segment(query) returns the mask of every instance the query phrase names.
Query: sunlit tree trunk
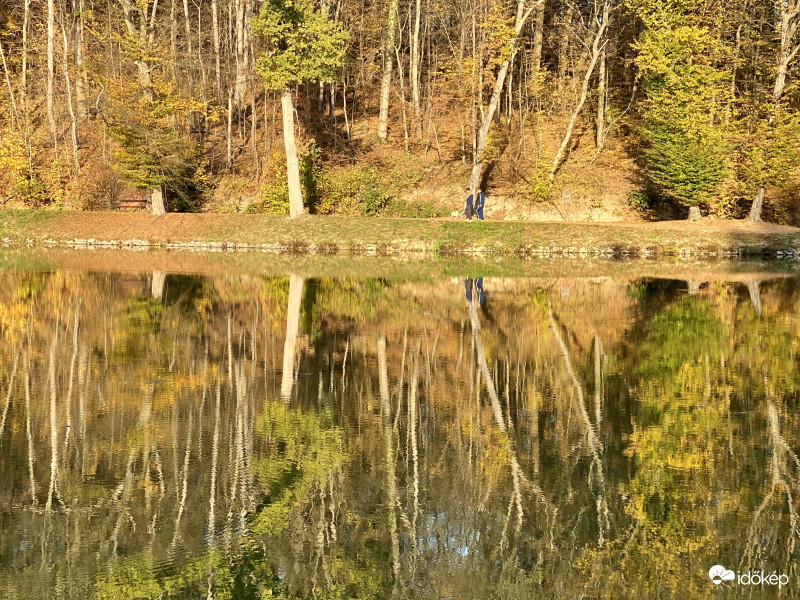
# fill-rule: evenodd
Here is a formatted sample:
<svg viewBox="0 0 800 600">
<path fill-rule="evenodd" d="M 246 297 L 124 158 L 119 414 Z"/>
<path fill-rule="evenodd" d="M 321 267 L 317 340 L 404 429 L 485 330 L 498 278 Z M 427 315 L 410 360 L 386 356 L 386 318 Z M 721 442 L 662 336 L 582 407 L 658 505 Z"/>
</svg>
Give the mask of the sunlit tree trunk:
<svg viewBox="0 0 800 600">
<path fill-rule="evenodd" d="M 2 44 L 2 40 L 0 40 L 0 58 L 2 63 L 5 81 L 7 86 L 12 112 L 11 110 L 12 118 L 12 126 L 19 127 L 19 117 L 17 108 L 15 95 L 9 73 L 5 52 Z"/>
<path fill-rule="evenodd" d="M 499 105 L 506 78 L 513 53 L 503 62 L 498 72 L 489 105 L 483 117 L 481 126 L 479 131 L 469 183 L 470 194 L 474 195 L 481 178 L 484 154 L 489 133 L 494 117 Z M 526 10 L 524 0 L 519 0 L 516 12 L 513 43 L 515 45 L 524 25 L 535 6 Z"/>
<path fill-rule="evenodd" d="M 46 107 L 47 117 L 51 132 L 54 149 L 57 158 L 57 128 L 54 111 L 54 71 L 55 49 L 55 9 L 54 0 L 48 0 L 47 5 L 47 68 L 46 91 Z"/>
<path fill-rule="evenodd" d="M 218 0 L 211 0 L 212 28 L 214 57 L 215 63 L 215 86 L 217 102 L 222 102 L 221 67 L 221 51 L 220 36 Z"/>
<path fill-rule="evenodd" d="M 602 19 L 594 33 L 590 51 L 590 61 L 584 76 L 580 97 L 572 113 L 561 143 L 552 162 L 549 174 L 549 179 L 552 183 L 565 157 L 566 152 L 571 141 L 575 125 L 588 95 L 589 86 L 594 70 L 602 52 L 605 35 L 609 22 L 610 5 L 607 0 L 603 6 L 602 15 L 595 13 L 592 20 Z"/>
<path fill-rule="evenodd" d="M 413 30 L 411 43 L 410 76 L 411 95 L 414 121 L 413 127 L 415 136 L 417 141 L 422 140 L 422 119 L 420 101 L 420 31 L 421 9 L 421 0 L 415 0 L 415 9 Z"/>
<path fill-rule="evenodd" d="M 543 44 L 543 40 L 546 4 L 545 0 L 540 0 L 537 4 L 535 13 L 534 28 L 533 45 L 531 59 L 531 71 L 535 82 L 538 86 L 541 67 Z"/>
<path fill-rule="evenodd" d="M 290 217 L 296 217 L 302 215 L 304 211 L 299 169 L 299 161 L 295 142 L 294 123 L 294 110 L 291 92 L 287 87 L 281 91 L 281 99 L 283 122 L 283 134 L 286 157 L 287 178 L 289 198 Z"/>
<path fill-rule="evenodd" d="M 605 118 L 606 96 L 606 52 L 604 49 L 601 53 L 598 70 L 598 98 L 597 103 L 595 140 L 596 148 L 600 150 L 603 146 L 605 137 Z"/>
<path fill-rule="evenodd" d="M 63 50 L 63 55 L 62 68 L 65 79 L 65 85 L 67 105 L 71 120 L 71 136 L 73 156 L 73 160 L 76 173 L 80 173 L 80 165 L 78 155 L 77 124 L 78 119 L 75 111 L 73 107 L 71 78 L 69 73 L 68 50 L 68 41 L 64 25 L 62 20 L 61 27 Z"/>
<path fill-rule="evenodd" d="M 383 69 L 381 83 L 379 102 L 379 112 L 378 135 L 379 140 L 384 142 L 388 141 L 388 114 L 392 75 L 393 63 L 393 55 L 395 47 L 396 27 L 396 23 L 398 4 L 398 0 L 389 0 L 388 9 L 384 34 L 383 53 Z"/>
<path fill-rule="evenodd" d="M 294 365 L 297 340 L 299 329 L 300 314 L 304 282 L 304 278 L 297 275 L 291 274 L 290 279 L 287 312 L 287 321 L 285 341 L 284 346 L 282 380 L 281 385 L 281 397 L 288 402 L 291 397 L 294 378 Z"/>
<path fill-rule="evenodd" d="M 86 120 L 88 114 L 86 94 L 86 76 L 84 63 L 85 59 L 84 16 L 85 5 L 83 0 L 72 0 L 73 26 L 73 60 L 77 70 L 75 86 L 76 88 L 76 100 L 77 116 L 80 121 Z"/>
</svg>

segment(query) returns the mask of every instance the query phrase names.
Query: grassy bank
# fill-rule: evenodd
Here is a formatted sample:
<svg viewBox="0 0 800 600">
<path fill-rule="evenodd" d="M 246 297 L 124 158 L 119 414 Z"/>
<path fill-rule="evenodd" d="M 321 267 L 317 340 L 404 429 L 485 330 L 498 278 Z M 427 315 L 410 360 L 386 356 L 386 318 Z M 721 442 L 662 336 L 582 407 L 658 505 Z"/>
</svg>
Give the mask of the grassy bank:
<svg viewBox="0 0 800 600">
<path fill-rule="evenodd" d="M 800 246 L 800 229 L 766 224 L 753 225 L 742 222 L 705 220 L 698 222 L 606 223 L 467 222 L 452 220 L 332 217 L 306 216 L 292 220 L 285 217 L 239 214 L 170 214 L 157 218 L 148 214 L 50 211 L 3 211 L 0 215 L 0 239 L 11 244 L 45 245 L 190 247 L 194 249 L 259 249 L 266 245 L 272 251 L 295 254 L 412 254 L 448 256 L 475 253 L 526 256 L 539 254 L 664 256 L 707 256 L 795 254 Z"/>
</svg>

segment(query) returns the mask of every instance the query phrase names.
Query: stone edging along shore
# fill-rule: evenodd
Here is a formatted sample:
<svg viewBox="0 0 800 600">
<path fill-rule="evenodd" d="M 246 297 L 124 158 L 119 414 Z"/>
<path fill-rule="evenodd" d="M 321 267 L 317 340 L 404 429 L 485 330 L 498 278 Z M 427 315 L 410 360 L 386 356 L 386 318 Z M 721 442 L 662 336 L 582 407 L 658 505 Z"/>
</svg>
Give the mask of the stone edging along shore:
<svg viewBox="0 0 800 600">
<path fill-rule="evenodd" d="M 399 258 L 424 259 L 431 257 L 510 257 L 643 258 L 742 259 L 746 258 L 796 260 L 800 255 L 800 229 L 767 224 L 750 224 L 739 221 L 691 223 L 683 222 L 636 223 L 548 223 L 509 221 L 474 223 L 443 219 L 405 219 L 305 215 L 296 219 L 262 215 L 202 213 L 197 214 L 173 213 L 158 217 L 142 213 L 43 211 L 0 211 L 0 246 L 51 248 L 146 250 L 153 249 L 190 252 L 254 252 L 298 256 L 395 256 Z"/>
<path fill-rule="evenodd" d="M 141 239 L 101 240 L 95 238 L 59 240 L 47 238 L 38 242 L 31 238 L 18 242 L 5 236 L 0 242 L 2 247 L 30 247 L 86 249 L 115 249 L 131 251 L 145 251 L 153 249 L 189 252 L 256 252 L 276 254 L 303 255 L 404 256 L 457 256 L 461 255 L 484 256 L 501 255 L 522 258 L 545 257 L 646 258 L 650 259 L 672 257 L 731 259 L 759 258 L 795 261 L 800 260 L 800 248 L 777 248 L 766 245 L 746 245 L 738 244 L 727 247 L 706 248 L 686 247 L 671 248 L 655 246 L 626 246 L 620 245 L 592 247 L 524 245 L 503 248 L 472 245 L 434 244 L 403 240 L 395 244 L 353 243 L 349 244 L 292 242 L 286 243 L 255 244 L 229 241 L 186 241 L 160 242 Z"/>
</svg>

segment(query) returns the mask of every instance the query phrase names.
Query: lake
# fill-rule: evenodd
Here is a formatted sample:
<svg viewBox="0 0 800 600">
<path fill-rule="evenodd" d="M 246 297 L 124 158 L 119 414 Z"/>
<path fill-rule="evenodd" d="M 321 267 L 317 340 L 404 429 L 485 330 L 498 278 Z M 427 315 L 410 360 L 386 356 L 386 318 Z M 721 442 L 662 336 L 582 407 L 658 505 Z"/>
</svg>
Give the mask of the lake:
<svg viewBox="0 0 800 600">
<path fill-rule="evenodd" d="M 160 271 L 115 271 L 106 266 L 102 271 L 78 268 L 16 269 L 0 272 L 0 593 L 3 599 L 118 599 L 405 598 L 438 599 L 799 597 L 800 490 L 800 278 L 790 273 L 708 271 L 690 279 L 642 274 L 521 278 L 456 274 L 414 278 L 308 277 L 219 270 L 203 275 Z"/>
</svg>

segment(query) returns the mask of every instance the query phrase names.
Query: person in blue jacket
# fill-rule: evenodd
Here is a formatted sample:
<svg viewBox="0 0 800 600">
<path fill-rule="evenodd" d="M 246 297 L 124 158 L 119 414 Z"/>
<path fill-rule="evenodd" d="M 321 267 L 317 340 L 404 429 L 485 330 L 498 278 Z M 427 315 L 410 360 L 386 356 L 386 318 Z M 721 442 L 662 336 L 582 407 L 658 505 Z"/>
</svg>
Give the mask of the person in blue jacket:
<svg viewBox="0 0 800 600">
<path fill-rule="evenodd" d="M 479 186 L 476 191 L 475 206 L 475 211 L 479 220 L 484 221 L 484 213 L 485 195 Z"/>
</svg>

